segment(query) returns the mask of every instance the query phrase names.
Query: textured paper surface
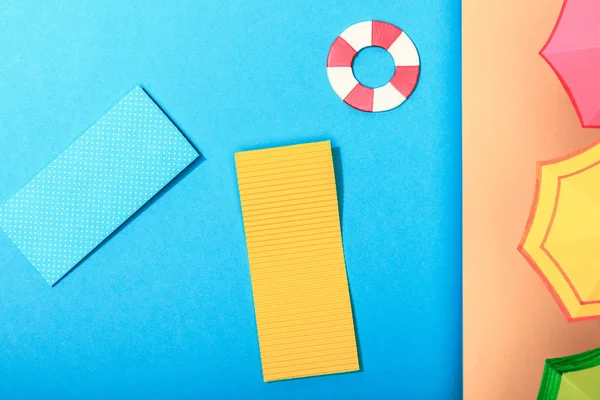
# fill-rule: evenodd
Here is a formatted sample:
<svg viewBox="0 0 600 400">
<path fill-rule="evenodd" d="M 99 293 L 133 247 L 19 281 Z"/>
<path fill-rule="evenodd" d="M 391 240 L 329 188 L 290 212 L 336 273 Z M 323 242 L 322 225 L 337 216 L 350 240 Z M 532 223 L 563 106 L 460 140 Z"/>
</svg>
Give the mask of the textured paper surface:
<svg viewBox="0 0 600 400">
<path fill-rule="evenodd" d="M 561 10 L 563 0 L 512 0 L 496 1 L 464 0 L 463 5 L 463 247 L 464 400 L 536 399 L 545 359 L 581 352 L 600 346 L 597 321 L 568 323 L 543 282 L 516 248 L 523 233 L 534 195 L 537 162 L 556 158 L 589 145 L 598 138 L 598 130 L 582 129 L 576 113 L 559 80 L 539 53 L 553 29 Z"/>
<path fill-rule="evenodd" d="M 196 158 L 198 154 L 185 138 L 141 88 L 137 87 L 130 92 L 56 158 L 4 204 L 0 210 L 0 224 L 11 239 L 50 285 L 55 283 Z"/>
<path fill-rule="evenodd" d="M 330 143 L 325 141 L 299 145 L 236 153 L 236 164 L 249 259 L 264 380 L 269 381 L 359 370 L 359 366 L 342 244 L 334 173 Z"/>
<path fill-rule="evenodd" d="M 597 399 L 588 396 L 578 387 L 570 381 L 564 377 L 563 378 L 560 383 L 560 387 L 558 395 L 552 400 L 593 400 Z"/>
<path fill-rule="evenodd" d="M 563 375 L 557 400 L 593 400 L 600 399 L 600 366 L 595 367 L 579 371 L 569 372 Z"/>
</svg>

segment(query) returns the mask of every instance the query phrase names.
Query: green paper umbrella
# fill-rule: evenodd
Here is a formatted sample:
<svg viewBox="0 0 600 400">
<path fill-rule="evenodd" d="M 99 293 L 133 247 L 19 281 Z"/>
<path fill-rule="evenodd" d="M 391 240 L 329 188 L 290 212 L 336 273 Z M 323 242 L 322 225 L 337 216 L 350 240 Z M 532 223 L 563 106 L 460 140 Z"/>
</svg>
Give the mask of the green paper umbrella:
<svg viewBox="0 0 600 400">
<path fill-rule="evenodd" d="M 547 359 L 545 365 L 544 371 L 537 400 L 596 400 L 600 399 L 600 349 L 595 349 L 590 351 L 561 358 Z"/>
</svg>

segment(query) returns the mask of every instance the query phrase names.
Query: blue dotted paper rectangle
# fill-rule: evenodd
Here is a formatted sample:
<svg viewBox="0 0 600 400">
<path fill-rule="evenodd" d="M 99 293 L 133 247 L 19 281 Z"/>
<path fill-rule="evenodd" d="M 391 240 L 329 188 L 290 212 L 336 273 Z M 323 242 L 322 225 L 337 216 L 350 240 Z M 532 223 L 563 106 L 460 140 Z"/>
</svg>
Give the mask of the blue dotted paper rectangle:
<svg viewBox="0 0 600 400">
<path fill-rule="evenodd" d="M 0 208 L 0 224 L 14 243 L 50 285 L 54 284 L 194 160 L 200 155 L 139 85 L 131 91 L 46 167 L 33 178 Z"/>
</svg>

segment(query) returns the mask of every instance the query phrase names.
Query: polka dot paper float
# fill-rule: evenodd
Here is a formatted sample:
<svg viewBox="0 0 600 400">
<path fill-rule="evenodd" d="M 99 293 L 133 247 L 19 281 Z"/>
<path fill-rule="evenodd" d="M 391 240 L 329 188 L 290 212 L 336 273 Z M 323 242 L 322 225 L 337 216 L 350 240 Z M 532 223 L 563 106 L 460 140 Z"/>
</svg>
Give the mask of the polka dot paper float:
<svg viewBox="0 0 600 400">
<path fill-rule="evenodd" d="M 10 238 L 51 286 L 59 280 L 194 160 L 199 156 L 196 151 L 141 87 L 136 87 L 115 105 L 56 158 L 33 178 L 0 208 L 0 225 Z"/>
<path fill-rule="evenodd" d="M 330 83 L 336 94 L 346 103 L 356 109 L 367 112 L 378 112 L 391 110 L 402 104 L 412 93 L 418 81 L 420 66 L 419 56 L 415 45 L 405 32 L 393 25 L 382 21 L 366 21 L 352 25 L 342 32 L 333 43 L 330 49 L 327 60 L 327 70 Z M 354 58 L 359 51 L 370 46 L 381 47 L 389 52 L 394 60 L 395 66 L 395 72 L 389 83 L 377 88 L 369 88 L 358 82 L 354 75 L 352 66 Z"/>
</svg>

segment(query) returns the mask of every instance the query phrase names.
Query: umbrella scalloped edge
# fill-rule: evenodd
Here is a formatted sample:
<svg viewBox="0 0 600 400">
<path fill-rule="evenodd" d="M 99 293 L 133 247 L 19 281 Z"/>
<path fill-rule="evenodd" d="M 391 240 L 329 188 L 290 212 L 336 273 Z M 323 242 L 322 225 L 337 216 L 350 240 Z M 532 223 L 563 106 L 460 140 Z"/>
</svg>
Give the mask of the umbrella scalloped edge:
<svg viewBox="0 0 600 400">
<path fill-rule="evenodd" d="M 591 166 L 600 164 L 600 139 L 590 145 L 567 155 L 537 164 L 536 183 L 533 200 L 525 230 L 518 246 L 518 250 L 530 264 L 545 284 L 563 313 L 569 322 L 600 319 L 600 301 L 583 301 L 568 276 L 559 264 L 544 246 L 555 214 L 557 201 L 560 192 L 559 188 L 561 179 L 591 168 Z M 543 185 L 547 194 L 549 185 L 551 197 L 541 195 Z M 585 164 L 587 160 L 596 160 L 595 162 Z"/>
</svg>

